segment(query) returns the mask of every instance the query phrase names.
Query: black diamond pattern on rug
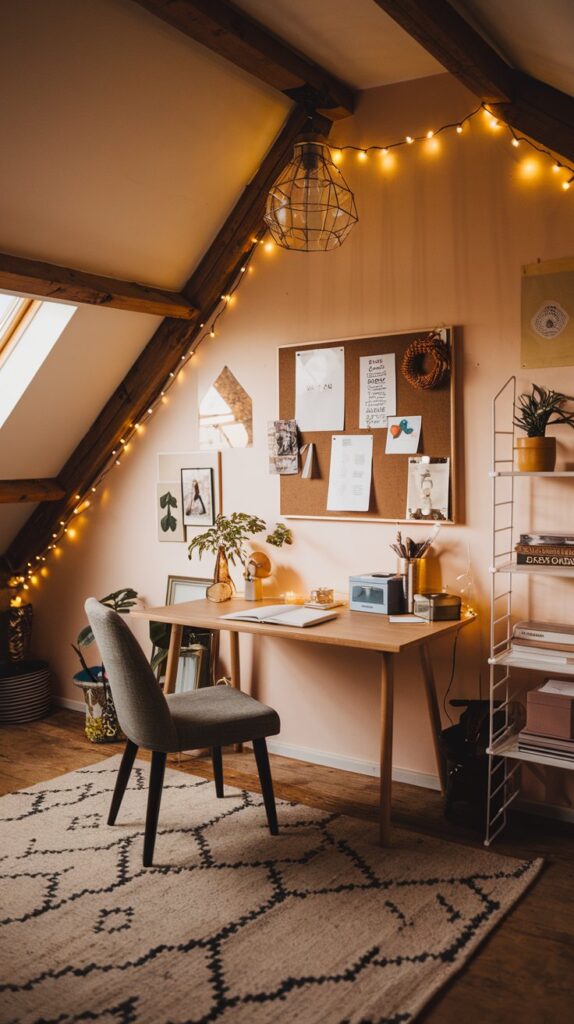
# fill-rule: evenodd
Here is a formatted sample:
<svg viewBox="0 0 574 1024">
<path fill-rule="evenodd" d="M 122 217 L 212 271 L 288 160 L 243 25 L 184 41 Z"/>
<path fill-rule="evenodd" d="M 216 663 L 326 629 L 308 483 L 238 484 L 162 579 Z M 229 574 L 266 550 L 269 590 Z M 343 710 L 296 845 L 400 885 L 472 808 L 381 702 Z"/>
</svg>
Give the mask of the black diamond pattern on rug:
<svg viewBox="0 0 574 1024">
<path fill-rule="evenodd" d="M 64 1024 L 92 1020 L 115 1024 L 275 1024 L 278 1020 L 300 1024 L 388 1024 L 411 1021 L 441 985 L 463 966 L 478 944 L 521 896 L 538 873 L 540 862 L 521 862 L 487 852 L 397 831 L 389 848 L 377 847 L 375 825 L 298 805 L 279 802 L 280 836 L 270 837 L 260 796 L 227 788 L 224 800 L 217 800 L 211 783 L 171 770 L 167 772 L 153 869 L 141 867 L 148 766 L 138 763 L 115 827 L 105 824 L 119 758 L 112 759 L 1 799 L 0 808 L 5 840 L 0 858 L 2 893 L 0 1000 L 10 1024 Z"/>
</svg>

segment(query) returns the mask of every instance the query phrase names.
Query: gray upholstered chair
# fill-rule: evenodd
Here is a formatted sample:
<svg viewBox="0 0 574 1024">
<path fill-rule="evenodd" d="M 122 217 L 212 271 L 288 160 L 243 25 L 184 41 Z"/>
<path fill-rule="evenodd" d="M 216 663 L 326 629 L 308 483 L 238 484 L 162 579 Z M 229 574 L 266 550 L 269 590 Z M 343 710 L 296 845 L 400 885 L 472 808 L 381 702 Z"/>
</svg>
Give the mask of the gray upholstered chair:
<svg viewBox="0 0 574 1024">
<path fill-rule="evenodd" d="M 144 867 L 152 864 L 167 753 L 207 747 L 211 747 L 217 797 L 223 797 L 222 746 L 252 740 L 270 832 L 275 835 L 278 829 L 273 789 L 265 738 L 280 731 L 280 719 L 275 711 L 238 690 L 225 686 L 210 687 L 186 693 L 164 696 L 140 646 L 122 617 L 92 597 L 85 602 L 85 609 L 104 663 L 120 725 L 127 738 L 127 742 L 117 777 L 107 823 L 114 825 L 127 786 L 137 750 L 141 747 L 152 752 L 145 831 L 143 861 Z"/>
</svg>

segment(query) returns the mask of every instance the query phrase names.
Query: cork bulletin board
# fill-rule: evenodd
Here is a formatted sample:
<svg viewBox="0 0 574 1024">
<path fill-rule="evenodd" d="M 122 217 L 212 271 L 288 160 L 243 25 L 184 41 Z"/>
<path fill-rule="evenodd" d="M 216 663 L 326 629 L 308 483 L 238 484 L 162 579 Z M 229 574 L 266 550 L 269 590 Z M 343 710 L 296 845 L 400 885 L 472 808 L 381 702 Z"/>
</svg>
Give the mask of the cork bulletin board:
<svg viewBox="0 0 574 1024">
<path fill-rule="evenodd" d="M 449 326 L 440 330 L 441 336 L 450 345 L 451 369 L 445 380 L 437 388 L 422 390 L 411 386 L 400 370 L 402 358 L 411 341 L 425 337 L 433 328 L 428 328 L 415 331 L 283 347 L 279 349 L 279 418 L 286 419 L 295 418 L 295 353 L 301 350 L 342 346 L 345 352 L 345 427 L 341 433 L 355 435 L 373 433 L 373 464 L 369 511 L 344 513 L 327 511 L 327 505 L 332 431 L 303 432 L 300 436 L 300 444 L 315 443 L 315 457 L 312 479 L 302 479 L 301 475 L 280 476 L 280 514 L 286 517 L 399 522 L 406 522 L 408 455 L 385 454 L 387 428 L 364 430 L 359 429 L 360 357 L 394 353 L 396 362 L 396 415 L 422 416 L 422 427 L 418 455 L 450 459 L 449 523 L 455 523 L 457 510 L 456 407 L 456 359 L 455 344 L 460 347 L 459 333 Z"/>
</svg>

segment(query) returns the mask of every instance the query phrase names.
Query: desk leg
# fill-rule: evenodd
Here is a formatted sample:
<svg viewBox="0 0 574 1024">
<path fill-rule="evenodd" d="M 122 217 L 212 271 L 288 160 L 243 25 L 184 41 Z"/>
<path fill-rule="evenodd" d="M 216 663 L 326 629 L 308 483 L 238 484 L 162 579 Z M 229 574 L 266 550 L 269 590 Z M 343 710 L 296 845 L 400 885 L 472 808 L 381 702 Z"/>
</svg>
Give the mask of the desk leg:
<svg viewBox="0 0 574 1024">
<path fill-rule="evenodd" d="M 229 633 L 231 668 L 231 685 L 239 690 L 241 689 L 240 666 L 239 639 L 239 634 L 236 630 Z M 234 749 L 236 753 L 241 753 L 243 749 L 243 744 L 235 744 Z"/>
<path fill-rule="evenodd" d="M 441 748 L 441 731 L 442 727 L 439 707 L 437 699 L 435 681 L 429 649 L 427 643 L 423 643 L 418 649 L 425 688 L 436 761 L 442 793 L 445 794 L 446 779 L 445 763 Z"/>
<path fill-rule="evenodd" d="M 393 655 L 388 653 L 383 653 L 381 668 L 381 726 L 380 749 L 380 802 L 379 813 L 380 845 L 387 845 L 390 837 L 390 815 L 391 805 L 392 761 L 393 715 Z"/>
<path fill-rule="evenodd" d="M 171 629 L 170 641 L 168 651 L 164 683 L 164 693 L 169 694 L 174 692 L 180 653 L 183 628 L 181 625 L 172 624 Z"/>
</svg>

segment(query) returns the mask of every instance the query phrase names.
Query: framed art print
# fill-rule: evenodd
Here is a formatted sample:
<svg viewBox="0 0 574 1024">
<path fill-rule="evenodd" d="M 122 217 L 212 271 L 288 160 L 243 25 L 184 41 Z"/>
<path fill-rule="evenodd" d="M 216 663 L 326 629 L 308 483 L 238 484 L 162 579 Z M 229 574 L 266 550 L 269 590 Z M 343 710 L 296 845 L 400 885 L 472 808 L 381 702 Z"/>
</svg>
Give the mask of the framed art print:
<svg viewBox="0 0 574 1024">
<path fill-rule="evenodd" d="M 214 512 L 214 488 L 213 469 L 209 467 L 198 467 L 194 468 L 182 468 L 181 472 L 182 492 L 182 501 L 183 525 L 188 526 L 200 527 L 213 525 L 215 517 Z"/>
</svg>

